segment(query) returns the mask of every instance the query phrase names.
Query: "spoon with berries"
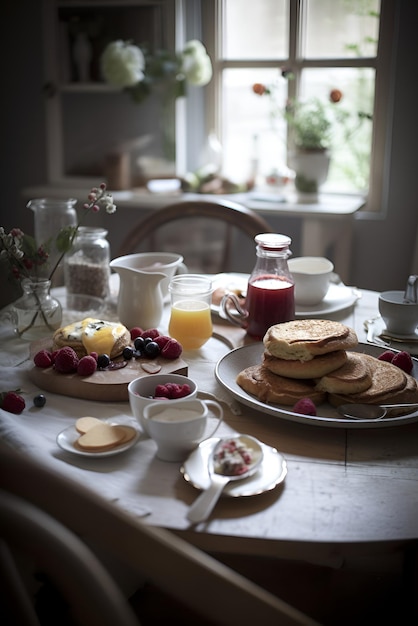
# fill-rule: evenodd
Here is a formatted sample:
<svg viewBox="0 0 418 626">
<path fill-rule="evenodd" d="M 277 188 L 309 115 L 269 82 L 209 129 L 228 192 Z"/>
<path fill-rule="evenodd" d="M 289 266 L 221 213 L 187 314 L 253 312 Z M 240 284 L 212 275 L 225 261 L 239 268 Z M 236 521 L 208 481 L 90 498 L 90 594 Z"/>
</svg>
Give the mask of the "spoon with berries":
<svg viewBox="0 0 418 626">
<path fill-rule="evenodd" d="M 242 480 L 256 473 L 263 459 L 263 450 L 259 441 L 251 436 L 240 434 L 240 435 L 224 437 L 217 442 L 209 458 L 208 469 L 211 481 L 209 487 L 199 495 L 190 508 L 187 517 L 191 522 L 196 523 L 203 521 L 210 515 L 224 488 L 231 481 Z"/>
</svg>

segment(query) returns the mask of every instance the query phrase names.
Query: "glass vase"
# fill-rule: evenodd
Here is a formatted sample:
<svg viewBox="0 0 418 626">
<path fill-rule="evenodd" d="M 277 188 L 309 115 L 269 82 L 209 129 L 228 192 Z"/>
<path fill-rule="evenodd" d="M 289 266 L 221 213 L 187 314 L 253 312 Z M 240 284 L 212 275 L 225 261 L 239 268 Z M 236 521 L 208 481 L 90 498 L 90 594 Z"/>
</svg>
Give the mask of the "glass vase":
<svg viewBox="0 0 418 626">
<path fill-rule="evenodd" d="M 11 319 L 14 326 L 15 332 L 20 338 L 27 340 L 34 340 L 52 336 L 53 332 L 61 326 L 62 318 L 62 308 L 60 302 L 50 295 L 50 290 L 51 282 L 47 279 L 39 279 L 35 278 L 31 279 L 25 278 L 21 283 L 23 291 L 23 295 L 13 303 L 11 310 Z"/>
</svg>

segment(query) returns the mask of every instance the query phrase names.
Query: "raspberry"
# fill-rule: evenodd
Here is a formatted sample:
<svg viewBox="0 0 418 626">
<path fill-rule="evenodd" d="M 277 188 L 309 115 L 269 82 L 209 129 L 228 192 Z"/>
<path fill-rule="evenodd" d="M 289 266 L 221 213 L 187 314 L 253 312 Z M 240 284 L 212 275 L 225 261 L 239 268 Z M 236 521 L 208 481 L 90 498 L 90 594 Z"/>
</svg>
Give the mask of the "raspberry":
<svg viewBox="0 0 418 626">
<path fill-rule="evenodd" d="M 96 361 L 97 362 L 99 354 L 98 356 L 98 353 L 93 351 L 94 352 L 91 352 L 89 356 L 93 357 Z"/>
<path fill-rule="evenodd" d="M 310 398 L 302 398 L 294 405 L 292 411 L 296 413 L 307 415 L 316 416 L 317 414 L 316 410 L 316 406 Z"/>
<path fill-rule="evenodd" d="M 154 397 L 162 397 L 169 398 L 170 394 L 168 389 L 166 385 L 161 384 L 156 386 L 154 394 Z"/>
<path fill-rule="evenodd" d="M 189 385 L 187 383 L 182 385 L 181 386 L 181 395 L 178 397 L 184 397 L 190 394 L 191 393 L 191 389 Z"/>
<path fill-rule="evenodd" d="M 380 360 L 383 361 L 392 362 L 393 356 L 394 358 L 394 353 L 388 349 L 378 356 L 379 361 Z"/>
<path fill-rule="evenodd" d="M 169 337 L 164 335 L 160 335 L 153 340 L 159 345 L 160 349 L 161 351 L 167 343 L 167 342 L 172 340 L 171 337 Z"/>
<path fill-rule="evenodd" d="M 56 355 L 55 360 L 54 366 L 57 371 L 61 373 L 71 373 L 77 371 L 79 359 L 75 351 L 71 347 L 67 346 L 58 350 Z"/>
<path fill-rule="evenodd" d="M 85 356 L 80 359 L 77 366 L 77 373 L 81 376 L 90 376 L 95 372 L 97 368 L 97 364 L 96 360 L 93 356 L 89 355 L 90 356 Z"/>
<path fill-rule="evenodd" d="M 160 335 L 160 332 L 155 328 L 151 328 L 153 329 L 148 329 L 144 331 L 143 331 L 142 335 L 141 335 L 144 339 L 148 337 L 152 339 L 154 339 Z"/>
<path fill-rule="evenodd" d="M 52 358 L 52 353 L 46 350 L 41 350 L 35 354 L 34 359 L 34 363 L 37 367 L 42 368 L 46 368 L 50 367 L 53 363 Z"/>
<path fill-rule="evenodd" d="M 406 351 L 402 351 L 395 354 L 392 360 L 392 364 L 398 367 L 408 374 L 412 373 L 413 366 L 413 362 L 410 354 Z"/>
<path fill-rule="evenodd" d="M 170 359 L 170 360 L 178 358 L 181 354 L 183 349 L 180 343 L 174 339 L 171 339 L 165 343 L 161 350 L 161 356 L 166 359 Z"/>
<path fill-rule="evenodd" d="M 132 340 L 134 340 L 138 337 L 142 336 L 142 335 L 144 331 L 139 327 L 133 327 L 130 331 L 130 335 Z"/>
<path fill-rule="evenodd" d="M 14 414 L 21 414 L 25 407 L 25 402 L 22 396 L 15 392 L 9 391 L 4 394 L 3 397 L 1 407 L 4 410 Z"/>
</svg>

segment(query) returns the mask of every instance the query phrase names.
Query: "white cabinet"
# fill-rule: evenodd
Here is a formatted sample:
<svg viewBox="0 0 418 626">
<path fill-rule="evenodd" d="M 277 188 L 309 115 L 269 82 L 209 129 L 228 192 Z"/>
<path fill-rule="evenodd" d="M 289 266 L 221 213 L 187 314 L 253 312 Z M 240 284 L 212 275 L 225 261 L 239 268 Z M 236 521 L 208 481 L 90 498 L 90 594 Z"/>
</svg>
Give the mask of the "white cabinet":
<svg viewBox="0 0 418 626">
<path fill-rule="evenodd" d="M 43 0 L 44 18 L 44 55 L 45 77 L 44 89 L 46 106 L 48 171 L 48 183 L 53 184 L 97 184 L 98 176 L 101 180 L 112 165 L 128 167 L 132 187 L 138 174 L 136 160 L 146 145 L 146 156 L 161 157 L 163 152 L 161 126 L 161 104 L 157 95 L 153 94 L 141 104 L 134 103 L 128 94 L 113 88 L 103 82 L 100 75 L 100 56 L 106 44 L 117 39 L 130 40 L 139 46 L 147 45 L 153 50 L 160 48 L 175 50 L 176 41 L 176 0 Z"/>
</svg>

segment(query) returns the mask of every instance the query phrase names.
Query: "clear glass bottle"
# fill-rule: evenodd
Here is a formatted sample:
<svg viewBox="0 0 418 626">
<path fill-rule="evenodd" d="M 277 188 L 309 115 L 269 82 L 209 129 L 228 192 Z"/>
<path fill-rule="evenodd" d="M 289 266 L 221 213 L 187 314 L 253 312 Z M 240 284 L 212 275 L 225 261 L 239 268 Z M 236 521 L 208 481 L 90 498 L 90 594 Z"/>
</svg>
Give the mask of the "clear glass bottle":
<svg viewBox="0 0 418 626">
<path fill-rule="evenodd" d="M 29 201 L 26 206 L 34 212 L 34 232 L 35 240 L 38 246 L 50 242 L 50 247 L 48 265 L 45 269 L 48 273 L 52 269 L 59 258 L 60 254 L 54 246 L 54 242 L 61 228 L 68 226 L 76 226 L 77 222 L 77 215 L 75 207 L 77 200 L 72 198 L 67 199 L 47 198 L 34 199 Z M 63 269 L 61 266 L 54 274 L 52 286 L 62 285 L 64 280 Z"/>
<path fill-rule="evenodd" d="M 28 340 L 34 340 L 46 337 L 51 337 L 54 331 L 58 329 L 61 325 L 62 319 L 62 310 L 60 302 L 49 294 L 51 283 L 48 279 L 27 279 L 22 280 L 23 295 L 17 300 L 13 304 L 11 308 L 11 318 L 16 334 L 23 339 Z"/>
<path fill-rule="evenodd" d="M 110 246 L 106 238 L 108 231 L 102 228 L 80 227 L 74 240 L 72 248 L 65 256 L 64 265 L 64 277 L 67 293 L 89 295 L 105 299 L 109 296 L 110 260 Z"/>
<path fill-rule="evenodd" d="M 288 267 L 287 260 L 291 254 L 289 247 L 292 241 L 287 235 L 265 233 L 255 236 L 256 248 L 256 264 L 249 278 L 246 299 L 246 307 L 248 314 L 248 321 L 247 332 L 251 336 L 262 339 L 269 327 L 279 323 L 293 320 L 295 315 L 294 282 Z"/>
</svg>

